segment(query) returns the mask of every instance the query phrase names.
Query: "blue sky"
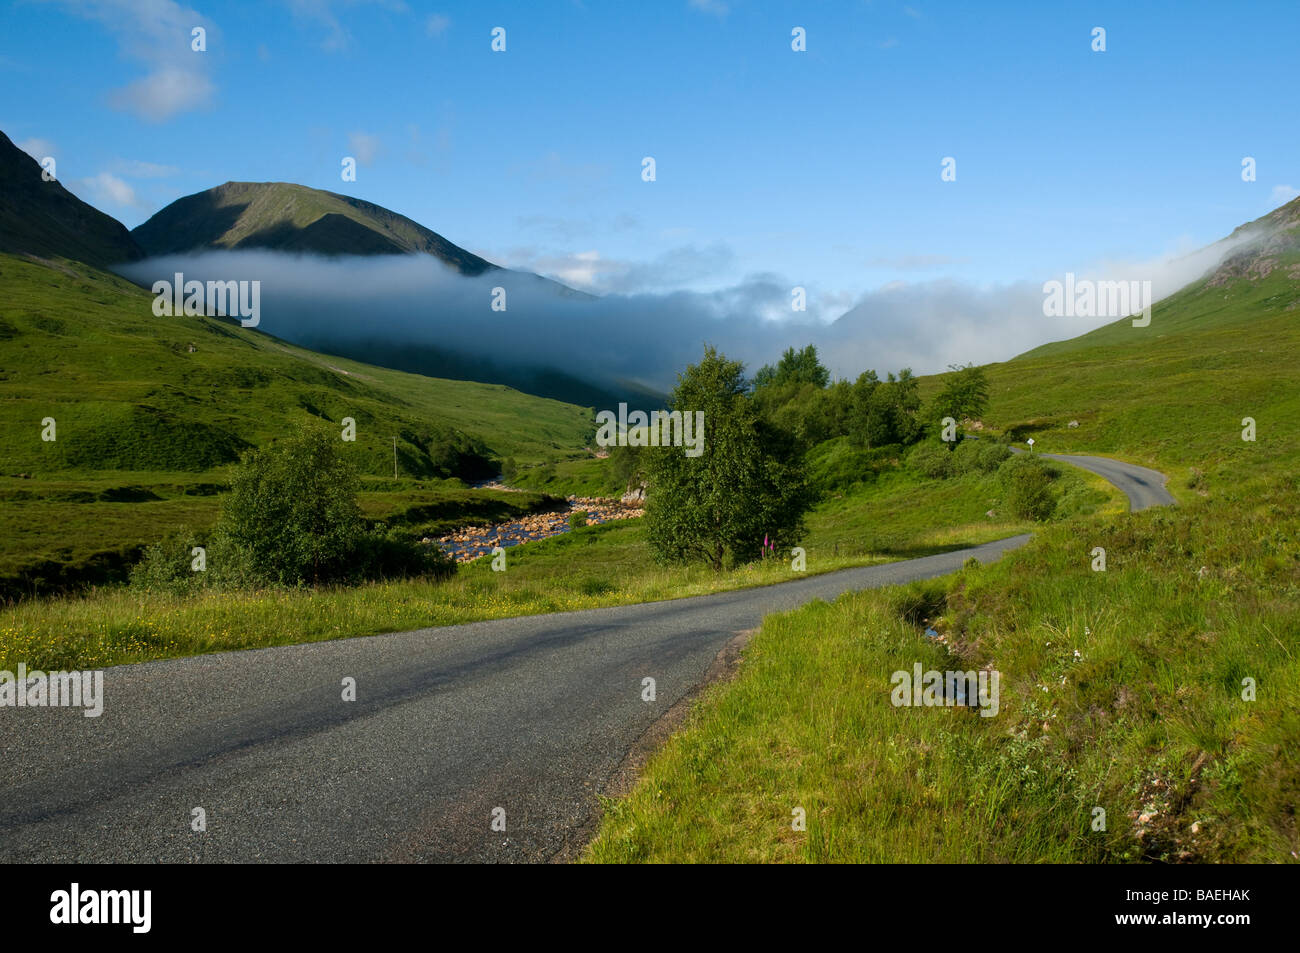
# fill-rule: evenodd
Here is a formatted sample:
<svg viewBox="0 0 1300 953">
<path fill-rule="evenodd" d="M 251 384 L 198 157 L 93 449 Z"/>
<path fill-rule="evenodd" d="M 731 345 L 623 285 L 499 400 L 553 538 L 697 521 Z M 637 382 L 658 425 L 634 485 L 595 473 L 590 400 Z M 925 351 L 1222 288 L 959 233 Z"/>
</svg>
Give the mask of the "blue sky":
<svg viewBox="0 0 1300 953">
<path fill-rule="evenodd" d="M 1297 3 L 1120 3 L 749 2 L 730 0 L 631 2 L 438 3 L 301 0 L 186 5 L 165 0 L 19 0 L 0 8 L 0 129 L 32 152 L 55 155 L 61 182 L 132 227 L 173 199 L 230 180 L 283 180 L 351 194 L 396 210 L 499 263 L 536 270 L 600 292 L 718 290 L 764 274 L 807 288 L 828 318 L 889 283 L 950 278 L 978 285 L 1036 279 L 1111 261 L 1145 261 L 1212 241 L 1297 194 L 1300 179 L 1300 123 L 1295 122 Z M 360 160 L 356 183 L 340 181 L 340 161 L 351 154 Z M 207 52 L 190 51 L 191 27 L 207 28 Z M 791 51 L 791 29 L 806 29 L 807 52 Z M 1257 182 L 1240 178 L 1245 155 L 1257 160 Z M 495 26 L 506 28 L 506 52 L 489 49 Z M 657 181 L 642 182 L 641 161 L 656 158 Z M 1106 52 L 1090 49 L 1095 26 L 1106 28 Z M 956 159 L 956 181 L 942 182 L 940 162 Z"/>
</svg>

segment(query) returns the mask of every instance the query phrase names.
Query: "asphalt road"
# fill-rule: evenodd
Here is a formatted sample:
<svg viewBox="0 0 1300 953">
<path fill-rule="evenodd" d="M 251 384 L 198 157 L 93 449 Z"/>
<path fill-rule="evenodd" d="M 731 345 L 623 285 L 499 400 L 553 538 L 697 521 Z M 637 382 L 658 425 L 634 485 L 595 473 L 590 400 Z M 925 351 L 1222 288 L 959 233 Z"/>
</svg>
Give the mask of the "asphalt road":
<svg viewBox="0 0 1300 953">
<path fill-rule="evenodd" d="M 177 862 L 544 861 L 580 844 L 594 816 L 596 796 L 646 729 L 699 683 L 719 651 L 734 634 L 757 626 L 764 615 L 849 591 L 948 574 L 971 556 L 987 562 L 1030 539 L 1025 535 L 945 554 L 803 578 L 779 585 L 672 601 L 443 627 L 396 634 L 122 666 L 105 670 L 103 715 L 87 719 L 79 709 L 0 708 L 0 862 Z M 1163 480 L 1158 473 L 1098 458 L 1061 457 L 1113 479 L 1141 509 Z M 344 678 L 356 679 L 356 701 L 342 700 Z M 643 701 L 643 678 L 655 678 L 656 700 Z M 191 830 L 195 808 L 203 809 L 206 831 Z M 504 809 L 505 831 L 491 830 L 496 808 Z"/>
<path fill-rule="evenodd" d="M 1175 500 L 1166 488 L 1167 476 L 1157 471 L 1103 457 L 1042 453 L 1037 456 L 1068 463 L 1099 475 L 1121 489 L 1129 499 L 1131 511 L 1139 511 L 1150 507 L 1174 504 Z"/>
</svg>

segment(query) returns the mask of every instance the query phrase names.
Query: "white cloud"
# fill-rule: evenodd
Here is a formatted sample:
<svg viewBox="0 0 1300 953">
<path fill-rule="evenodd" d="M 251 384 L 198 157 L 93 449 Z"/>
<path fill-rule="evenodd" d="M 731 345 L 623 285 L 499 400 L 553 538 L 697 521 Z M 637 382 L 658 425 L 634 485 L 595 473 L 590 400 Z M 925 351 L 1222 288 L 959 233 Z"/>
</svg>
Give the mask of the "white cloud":
<svg viewBox="0 0 1300 953">
<path fill-rule="evenodd" d="M 161 178 L 173 176 L 179 174 L 180 170 L 173 166 L 162 165 L 139 160 L 126 160 L 118 159 L 113 166 L 113 171 L 119 175 L 131 178 Z"/>
<path fill-rule="evenodd" d="M 429 36 L 436 37 L 442 36 L 450 26 L 450 22 L 449 18 L 441 14 L 432 14 L 426 21 L 426 31 Z"/>
<path fill-rule="evenodd" d="M 151 121 L 160 122 L 176 114 L 205 105 L 210 102 L 215 88 L 209 79 L 199 71 L 181 68 L 160 69 L 112 94 L 110 104 L 116 108 L 133 112 Z"/>
<path fill-rule="evenodd" d="M 80 15 L 103 23 L 117 38 L 123 55 L 146 64 L 146 75 L 111 94 L 109 101 L 113 108 L 129 111 L 151 121 L 163 121 L 178 113 L 209 105 L 216 87 L 208 76 L 211 53 L 191 50 L 191 32 L 201 26 L 206 32 L 209 49 L 215 38 L 216 28 L 206 17 L 171 0 L 62 0 L 63 5 Z"/>
<path fill-rule="evenodd" d="M 53 142 L 42 138 L 34 137 L 15 143 L 18 147 L 39 162 L 46 157 L 55 155 L 57 150 Z"/>
<path fill-rule="evenodd" d="M 1273 187 L 1270 196 L 1271 207 L 1275 208 L 1285 204 L 1300 196 L 1300 190 L 1291 185 L 1280 184 Z"/>
<path fill-rule="evenodd" d="M 143 208 L 144 204 L 135 193 L 131 186 L 121 179 L 107 172 L 102 172 L 96 176 L 79 180 L 78 184 L 90 193 L 92 200 L 91 204 L 98 206 L 111 205 L 136 209 Z"/>
<path fill-rule="evenodd" d="M 362 166 L 367 166 L 371 165 L 382 149 L 380 140 L 376 135 L 360 132 L 353 132 L 348 134 L 349 147 L 352 154 Z"/>
<path fill-rule="evenodd" d="M 517 247 L 496 255 L 492 251 L 476 250 L 476 254 L 510 268 L 538 273 L 585 291 L 601 294 L 633 294 L 660 293 L 688 286 L 723 273 L 734 263 L 734 252 L 722 242 L 702 248 L 690 245 L 671 249 L 649 261 L 635 261 L 602 257 L 598 251 L 590 250 L 573 253 L 543 251 L 530 247 Z"/>
<path fill-rule="evenodd" d="M 326 34 L 321 43 L 322 49 L 331 52 L 341 51 L 349 47 L 353 40 L 335 10 L 336 6 L 351 7 L 368 3 L 381 6 L 390 11 L 398 13 L 409 12 L 405 3 L 400 0 L 341 0 L 337 3 L 332 0 L 288 0 L 288 4 L 296 20 L 314 23 L 325 28 Z"/>
</svg>

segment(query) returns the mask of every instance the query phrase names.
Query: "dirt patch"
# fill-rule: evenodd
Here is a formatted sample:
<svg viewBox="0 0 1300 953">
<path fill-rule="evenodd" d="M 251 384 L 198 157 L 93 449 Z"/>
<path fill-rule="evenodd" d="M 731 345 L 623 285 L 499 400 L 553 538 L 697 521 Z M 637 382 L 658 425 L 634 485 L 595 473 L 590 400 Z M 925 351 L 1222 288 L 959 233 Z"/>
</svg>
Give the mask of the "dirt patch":
<svg viewBox="0 0 1300 953">
<path fill-rule="evenodd" d="M 650 757 L 680 728 L 701 692 L 709 686 L 729 681 L 738 673 L 743 651 L 758 629 L 751 629 L 735 633 L 717 654 L 700 682 L 689 691 L 643 732 L 598 793 L 606 797 L 623 797 L 632 791 Z M 550 863 L 569 863 L 577 860 L 595 834 L 603 815 L 598 801 L 588 822 L 578 829 L 550 859 Z"/>
</svg>

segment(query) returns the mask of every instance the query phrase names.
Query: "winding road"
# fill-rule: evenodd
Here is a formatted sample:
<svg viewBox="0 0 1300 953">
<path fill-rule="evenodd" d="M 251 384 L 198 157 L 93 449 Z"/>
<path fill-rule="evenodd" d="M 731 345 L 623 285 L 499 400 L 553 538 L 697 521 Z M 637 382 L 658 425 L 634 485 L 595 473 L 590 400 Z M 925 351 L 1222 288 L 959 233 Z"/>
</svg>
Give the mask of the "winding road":
<svg viewBox="0 0 1300 953">
<path fill-rule="evenodd" d="M 944 554 L 808 577 L 777 585 L 655 603 L 475 623 L 379 636 L 229 653 L 111 668 L 104 672 L 104 714 L 87 719 L 80 709 L 0 708 L 0 862 L 207 862 L 544 861 L 573 855 L 590 833 L 599 794 L 641 738 L 676 703 L 695 691 L 723 647 L 738 633 L 757 627 L 765 614 L 851 591 L 940 576 L 958 570 L 968 557 L 991 561 L 1031 538 L 1023 535 Z M 1134 510 L 1172 501 L 1157 472 L 1100 457 L 1051 456 L 1102 475 L 1126 493 Z M 356 679 L 356 701 L 343 701 L 343 680 Z M 655 700 L 642 700 L 644 678 L 655 678 Z M 194 831 L 197 808 L 207 829 Z"/>
</svg>

